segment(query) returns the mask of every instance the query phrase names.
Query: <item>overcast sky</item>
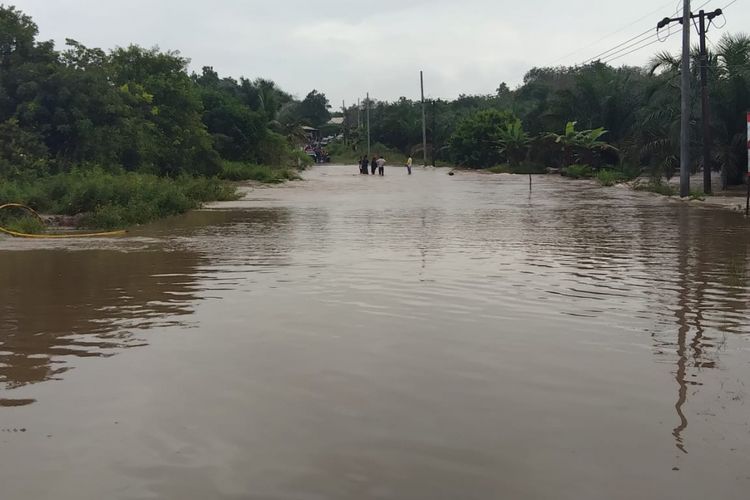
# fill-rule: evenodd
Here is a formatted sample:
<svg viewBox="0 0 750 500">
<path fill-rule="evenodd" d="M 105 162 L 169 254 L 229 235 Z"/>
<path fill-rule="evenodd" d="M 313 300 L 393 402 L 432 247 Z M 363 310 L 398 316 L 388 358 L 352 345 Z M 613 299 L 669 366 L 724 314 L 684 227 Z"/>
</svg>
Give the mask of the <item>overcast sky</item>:
<svg viewBox="0 0 750 500">
<path fill-rule="evenodd" d="M 654 26 L 661 17 L 674 14 L 679 1 L 647 0 L 571 0 L 563 1 L 547 0 L 217 0 L 0 0 L 14 5 L 32 16 L 39 26 L 41 39 L 53 39 L 60 48 L 66 38 L 73 38 L 88 46 L 107 48 L 135 44 L 179 51 L 190 60 L 194 71 L 209 64 L 223 76 L 267 77 L 276 81 L 283 88 L 301 98 L 314 88 L 325 93 L 336 107 L 345 99 L 349 104 L 369 91 L 374 98 L 391 100 L 403 96 L 419 98 L 419 69 L 425 72 L 426 93 L 432 97 L 452 98 L 462 93 L 492 93 L 503 80 L 513 88 L 521 82 L 525 71 L 535 66 L 581 63 Z M 750 0 L 738 0 L 726 10 L 726 27 L 712 30 L 709 35 L 715 43 L 725 31 L 737 32 L 750 29 Z M 612 62 L 643 65 L 656 50 L 677 50 L 680 42 L 676 24 L 671 38 Z M 705 9 L 724 8 L 732 0 L 712 0 Z M 701 6 L 706 0 L 693 0 L 694 6 Z"/>
</svg>

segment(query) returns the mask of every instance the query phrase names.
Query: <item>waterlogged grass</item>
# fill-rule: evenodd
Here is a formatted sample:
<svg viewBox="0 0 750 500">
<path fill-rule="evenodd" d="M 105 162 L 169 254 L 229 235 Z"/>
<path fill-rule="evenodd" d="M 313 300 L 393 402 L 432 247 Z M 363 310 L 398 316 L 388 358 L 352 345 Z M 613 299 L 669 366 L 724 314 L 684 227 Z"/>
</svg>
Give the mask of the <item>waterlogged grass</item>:
<svg viewBox="0 0 750 500">
<path fill-rule="evenodd" d="M 522 163 L 522 164 L 513 166 L 508 164 L 496 165 L 485 170 L 493 173 L 524 174 L 547 174 L 547 169 L 543 165 L 532 163 Z"/>
<path fill-rule="evenodd" d="M 40 220 L 35 217 L 29 216 L 23 216 L 17 217 L 11 216 L 0 221 L 0 225 L 9 230 L 26 234 L 37 234 L 41 233 L 45 230 L 45 226 Z"/>
<path fill-rule="evenodd" d="M 281 167 L 274 167 L 263 165 L 250 164 L 241 162 L 230 162 L 228 161 L 223 164 L 219 177 L 224 180 L 235 181 L 253 180 L 265 183 L 279 183 L 291 180 L 296 180 L 301 179 L 297 171 L 291 168 Z"/>
<path fill-rule="evenodd" d="M 41 178 L 10 181 L 6 180 L 0 181 L 0 204 L 13 202 L 25 204 L 43 213 L 74 215 L 83 214 L 80 224 L 84 227 L 111 229 L 146 223 L 167 216 L 179 214 L 198 207 L 205 202 L 237 199 L 236 188 L 217 178 L 194 177 L 186 175 L 175 178 L 168 178 L 147 174 L 119 172 L 113 173 L 95 169 L 88 171 L 76 171 Z"/>
<path fill-rule="evenodd" d="M 595 176 L 596 180 L 603 186 L 613 186 L 627 180 L 626 176 L 622 173 L 614 170 L 605 169 L 597 172 Z"/>
<path fill-rule="evenodd" d="M 569 165 L 565 170 L 565 176 L 574 179 L 579 179 L 590 178 L 594 176 L 594 173 L 591 167 L 587 165 Z"/>
<path fill-rule="evenodd" d="M 669 184 L 664 182 L 660 179 L 651 179 L 647 182 L 643 183 L 639 183 L 634 186 L 634 189 L 638 191 L 645 191 L 652 192 L 666 196 L 674 196 L 678 194 L 677 189 L 673 186 Z"/>
</svg>

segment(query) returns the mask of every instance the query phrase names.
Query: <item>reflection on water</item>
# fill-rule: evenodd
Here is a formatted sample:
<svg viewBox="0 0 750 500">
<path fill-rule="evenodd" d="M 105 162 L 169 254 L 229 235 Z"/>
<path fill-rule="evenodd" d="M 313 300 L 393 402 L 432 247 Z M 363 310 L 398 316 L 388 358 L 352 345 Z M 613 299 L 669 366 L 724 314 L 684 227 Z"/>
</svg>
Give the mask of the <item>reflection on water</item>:
<svg viewBox="0 0 750 500">
<path fill-rule="evenodd" d="M 0 476 L 11 499 L 45 497 L 47 486 L 61 498 L 565 498 L 743 498 L 750 484 L 750 422 L 746 391 L 750 380 L 748 255 L 750 229 L 743 217 L 627 190 L 539 177 L 530 193 L 524 179 L 417 169 L 411 178 L 394 173 L 382 179 L 353 175 L 346 169 L 325 166 L 306 173 L 307 182 L 250 191 L 244 200 L 141 228 L 119 243 L 123 248 L 62 246 L 33 251 L 14 243 L 13 251 L 0 252 L 0 379 L 8 395 L 34 382 L 55 379 L 60 398 L 47 393 L 31 406 L 24 392 L 5 398 L 7 425 L 53 435 L 63 427 L 67 437 L 46 444 L 0 437 L 0 459 L 7 453 L 26 473 Z M 73 484 L 60 479 L 30 482 L 34 470 L 54 470 L 59 462 L 98 478 Z M 87 368 L 86 356 L 110 356 L 95 369 L 102 382 L 83 374 L 71 385 L 66 368 Z M 100 445 L 72 458 L 65 450 L 93 439 Z M 63 395 L 78 388 L 81 411 L 70 410 Z"/>
<path fill-rule="evenodd" d="M 90 250 L 77 252 L 51 251 L 0 252 L 0 387 L 11 389 L 60 377 L 70 366 L 65 360 L 74 357 L 108 356 L 123 348 L 147 344 L 147 331 L 170 325 L 184 324 L 184 318 L 191 313 L 195 292 L 193 275 L 201 260 L 196 254 L 185 252 L 125 252 Z M 4 398 L 0 404 L 4 406 L 14 406 L 34 401 Z"/>
</svg>

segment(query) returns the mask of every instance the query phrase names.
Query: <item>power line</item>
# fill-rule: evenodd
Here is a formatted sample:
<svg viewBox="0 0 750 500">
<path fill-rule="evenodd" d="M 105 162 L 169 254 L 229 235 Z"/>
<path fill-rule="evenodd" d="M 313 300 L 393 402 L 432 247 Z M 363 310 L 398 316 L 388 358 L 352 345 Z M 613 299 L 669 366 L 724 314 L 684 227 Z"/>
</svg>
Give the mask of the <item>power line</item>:
<svg viewBox="0 0 750 500">
<path fill-rule="evenodd" d="M 581 64 L 587 64 L 594 61 L 599 60 L 612 58 L 613 60 L 622 56 L 614 58 L 612 57 L 619 54 L 622 52 L 637 46 L 639 44 L 653 38 L 658 38 L 658 30 L 651 28 L 618 44 L 606 51 L 600 53 L 586 60 Z M 704 7 L 713 0 L 707 0 L 702 5 L 697 8 L 700 9 Z M 668 36 L 660 41 L 663 41 L 671 35 L 670 33 Z M 645 46 L 651 45 L 655 42 L 651 42 Z M 675 13 L 679 12 L 679 6 L 675 12 Z M 735 2 L 738 0 L 734 0 L 730 4 Z M 635 49 L 640 51 L 640 48 Z M 628 54 L 623 54 L 623 56 Z"/>
<path fill-rule="evenodd" d="M 610 49 L 600 53 L 590 58 L 585 60 L 582 64 L 586 64 L 593 61 L 600 59 L 603 57 L 607 57 L 610 53 L 623 46 L 629 44 L 626 48 L 630 47 L 635 44 L 639 43 L 644 40 L 637 40 L 655 31 L 655 28 L 650 28 L 642 33 L 631 38 L 621 43 Z M 651 34 L 653 35 L 645 38 L 647 39 L 652 37 L 656 35 L 656 33 Z"/>
<path fill-rule="evenodd" d="M 624 26 L 588 44 L 562 56 L 555 61 L 553 65 L 571 56 L 579 53 L 615 35 L 620 33 L 633 26 L 649 18 L 671 3 L 670 1 L 651 12 Z"/>
<path fill-rule="evenodd" d="M 635 48 L 627 52 L 608 59 L 601 62 L 608 64 L 614 61 L 627 56 L 657 43 L 661 43 L 671 36 L 673 34 L 669 34 L 666 38 L 654 40 L 650 42 Z"/>
</svg>

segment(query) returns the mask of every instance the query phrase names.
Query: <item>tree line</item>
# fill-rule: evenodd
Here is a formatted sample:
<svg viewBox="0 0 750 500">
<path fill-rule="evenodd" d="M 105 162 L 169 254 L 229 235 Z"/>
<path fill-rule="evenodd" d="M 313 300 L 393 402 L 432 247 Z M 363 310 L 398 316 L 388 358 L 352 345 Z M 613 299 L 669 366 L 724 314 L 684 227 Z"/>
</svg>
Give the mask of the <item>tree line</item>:
<svg viewBox="0 0 750 500">
<path fill-rule="evenodd" d="M 12 6 L 0 6 L 0 176 L 41 175 L 94 166 L 106 169 L 117 168 L 166 176 L 185 173 L 210 176 L 220 172 L 223 160 L 279 165 L 295 160 L 297 142 L 301 139 L 300 124 L 319 125 L 330 120 L 326 96 L 313 90 L 304 100 L 296 100 L 270 80 L 220 77 L 211 67 L 204 67 L 201 74 L 188 73 L 188 60 L 177 52 L 143 48 L 136 45 L 107 51 L 87 47 L 69 38 L 63 50 L 57 50 L 51 41 L 38 41 L 38 28 L 31 18 Z"/>
<path fill-rule="evenodd" d="M 646 67 L 614 67 L 598 61 L 583 66 L 534 68 L 526 74 L 521 85 L 512 91 L 504 82 L 492 95 L 462 95 L 454 100 L 435 99 L 426 102 L 429 161 L 442 161 L 469 167 L 483 168 L 503 164 L 525 164 L 532 168 L 588 165 L 594 170 L 604 167 L 670 177 L 679 169 L 680 58 L 664 52 L 655 55 Z M 750 109 L 750 36 L 729 34 L 722 37 L 709 54 L 709 87 L 711 95 L 711 170 L 721 170 L 726 183 L 741 183 L 746 163 L 745 112 Z M 394 102 L 373 102 L 371 108 L 371 140 L 399 150 L 405 154 L 422 155 L 421 102 L 402 98 Z M 697 49 L 693 52 L 690 70 L 693 81 L 690 148 L 694 171 L 703 168 L 699 76 L 700 61 Z M 343 112 L 353 141 L 361 140 L 365 130 L 357 125 L 357 110 L 355 106 Z"/>
</svg>

